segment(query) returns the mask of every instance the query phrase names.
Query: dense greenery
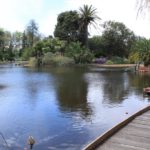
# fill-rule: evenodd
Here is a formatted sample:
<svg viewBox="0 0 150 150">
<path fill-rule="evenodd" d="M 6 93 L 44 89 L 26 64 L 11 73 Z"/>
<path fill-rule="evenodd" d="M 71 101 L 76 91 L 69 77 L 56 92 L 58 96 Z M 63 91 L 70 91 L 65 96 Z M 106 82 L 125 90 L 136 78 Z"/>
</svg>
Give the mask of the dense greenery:
<svg viewBox="0 0 150 150">
<path fill-rule="evenodd" d="M 82 43 L 76 42 L 77 43 L 73 42 L 69 44 L 66 50 L 66 55 L 74 59 L 74 61 L 76 64 L 83 63 L 91 63 L 93 58 L 93 55 L 90 51 L 90 50 L 85 47 L 82 47 L 81 44 Z"/>
<path fill-rule="evenodd" d="M 91 5 L 85 5 L 77 10 L 66 11 L 59 14 L 57 19 L 57 23 L 55 27 L 54 34 L 55 37 L 50 36 L 48 37 L 42 37 L 38 29 L 38 24 L 34 20 L 30 20 L 23 32 L 17 32 L 11 33 L 0 28 L 0 61 L 4 61 L 23 60 L 30 60 L 31 64 L 40 65 L 64 65 L 76 63 L 77 64 L 85 64 L 93 62 L 100 63 L 114 64 L 127 63 L 143 63 L 146 65 L 150 65 L 150 40 L 140 37 L 138 37 L 129 29 L 122 23 L 113 21 L 107 21 L 102 24 L 103 30 L 102 34 L 88 38 L 89 34 L 88 26 L 93 25 L 96 29 L 97 25 L 97 21 L 100 21 L 100 17 L 97 14 L 96 9 Z"/>
<path fill-rule="evenodd" d="M 135 40 L 135 36 L 133 32 L 131 31 L 122 23 L 111 21 L 107 21 L 109 22 L 105 22 L 104 25 L 103 39 L 104 49 L 106 54 L 111 57 L 112 56 L 128 57 L 128 55 L 130 51 L 131 47 Z"/>
<path fill-rule="evenodd" d="M 8 31 L 3 30 L 5 29 L 0 28 L 0 61 L 11 61 L 15 59 L 13 58 L 17 55 L 15 55 L 16 53 L 15 49 L 16 49 L 18 45 L 16 44 L 20 41 L 17 39 L 18 35 L 19 32 L 16 32 L 12 34 Z M 14 52 L 13 50 L 14 47 Z"/>
<path fill-rule="evenodd" d="M 73 41 L 77 41 L 79 38 L 79 32 L 78 34 L 79 26 L 79 13 L 78 15 L 77 11 L 67 11 L 65 12 L 64 12 L 58 15 L 57 22 L 57 24 L 55 28 L 54 35 L 56 37 L 57 37 L 62 40 L 66 40 L 68 42 Z"/>
<path fill-rule="evenodd" d="M 88 30 L 88 26 L 92 24 L 95 26 L 96 26 L 96 20 L 100 20 L 100 19 L 96 14 L 96 9 L 91 6 L 85 5 L 82 7 L 80 7 L 78 12 L 76 11 L 67 11 L 59 14 L 57 20 L 57 24 L 55 28 L 54 35 L 56 37 L 57 37 L 62 40 L 66 40 L 68 43 L 71 42 L 80 41 L 82 44 L 82 46 L 88 47 L 88 34 L 89 34 Z"/>
<path fill-rule="evenodd" d="M 144 38 L 138 38 L 136 42 L 134 46 L 133 44 L 132 50 L 133 48 L 132 52 L 129 57 L 130 61 L 134 62 L 135 63 L 140 62 L 138 63 L 144 62 L 144 66 L 145 64 L 146 66 L 150 64 L 150 40 L 148 40 Z"/>
</svg>

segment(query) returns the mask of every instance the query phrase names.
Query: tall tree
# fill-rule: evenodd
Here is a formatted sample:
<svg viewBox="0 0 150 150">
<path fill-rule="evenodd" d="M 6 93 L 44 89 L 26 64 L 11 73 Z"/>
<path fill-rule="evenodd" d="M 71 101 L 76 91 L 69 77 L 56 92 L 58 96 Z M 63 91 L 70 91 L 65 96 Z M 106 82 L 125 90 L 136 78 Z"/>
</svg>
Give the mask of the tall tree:
<svg viewBox="0 0 150 150">
<path fill-rule="evenodd" d="M 0 49 L 4 48 L 4 43 L 5 39 L 4 41 L 5 33 L 4 31 L 1 27 L 0 30 Z"/>
<path fill-rule="evenodd" d="M 23 33 L 18 31 L 15 31 L 12 35 L 12 42 L 14 49 L 17 49 L 18 50 L 22 48 L 22 39 Z"/>
<path fill-rule="evenodd" d="M 26 32 L 24 30 L 22 37 L 22 49 L 24 49 L 28 47 L 28 44 Z"/>
<path fill-rule="evenodd" d="M 135 36 L 133 32 L 128 29 L 123 23 L 111 21 L 106 21 L 103 26 L 104 28 L 103 35 L 102 35 L 104 47 L 105 49 L 105 53 L 111 57 L 112 56 L 128 57 L 129 51 L 131 47 L 135 40 Z"/>
<path fill-rule="evenodd" d="M 4 40 L 5 33 L 3 29 L 1 27 L 0 30 L 0 60 L 3 60 L 4 46 L 5 41 Z"/>
<path fill-rule="evenodd" d="M 93 25 L 95 28 L 97 24 L 96 21 L 96 20 L 100 20 L 100 19 L 97 15 L 96 8 L 94 8 L 91 4 L 90 6 L 86 5 L 83 5 L 85 6 L 79 8 L 80 24 L 80 39 L 83 45 L 87 47 L 88 47 L 88 27 L 89 25 Z"/>
<path fill-rule="evenodd" d="M 35 45 L 34 41 L 35 43 L 35 38 L 38 34 L 38 27 L 37 23 L 33 20 L 30 20 L 28 25 L 27 26 L 27 30 L 26 28 L 28 39 L 28 40 L 30 47 L 33 47 L 34 43 Z"/>
<path fill-rule="evenodd" d="M 67 12 L 60 13 L 58 16 L 57 20 L 57 24 L 55 28 L 54 35 L 54 36 L 59 38 L 61 40 L 65 40 L 69 42 L 72 41 L 76 41 L 78 40 L 78 36 L 79 22 L 79 16 L 77 12 L 78 11 L 65 11 Z"/>
</svg>

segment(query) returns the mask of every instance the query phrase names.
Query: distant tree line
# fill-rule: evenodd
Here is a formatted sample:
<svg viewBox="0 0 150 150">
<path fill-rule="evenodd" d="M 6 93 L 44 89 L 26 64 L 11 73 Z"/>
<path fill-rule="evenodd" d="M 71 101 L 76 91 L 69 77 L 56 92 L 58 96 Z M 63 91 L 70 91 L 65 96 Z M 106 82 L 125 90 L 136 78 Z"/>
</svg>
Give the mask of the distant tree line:
<svg viewBox="0 0 150 150">
<path fill-rule="evenodd" d="M 99 25 L 101 20 L 99 16 L 97 16 L 97 10 L 91 5 L 85 5 L 78 10 L 66 11 L 59 14 L 57 18 L 57 23 L 55 27 L 54 33 L 54 37 L 52 36 L 46 37 L 42 37 L 38 30 L 38 24 L 34 20 L 30 20 L 23 32 L 17 32 L 11 33 L 0 28 L 0 60 L 5 61 L 9 60 L 10 61 L 18 59 L 29 60 L 32 56 L 38 65 L 46 64 L 54 62 L 55 63 L 61 61 L 67 61 L 77 63 L 91 63 L 94 59 L 103 57 L 107 60 L 110 60 L 109 63 L 133 63 L 142 62 L 146 65 L 150 65 L 150 40 L 145 38 L 136 36 L 133 32 L 122 23 L 121 22 L 109 21 L 104 22 L 101 26 Z M 91 24 L 96 28 L 102 27 L 103 29 L 102 34 L 97 36 L 89 37 L 90 33 L 88 29 Z M 62 62 L 60 63 L 66 63 Z"/>
</svg>

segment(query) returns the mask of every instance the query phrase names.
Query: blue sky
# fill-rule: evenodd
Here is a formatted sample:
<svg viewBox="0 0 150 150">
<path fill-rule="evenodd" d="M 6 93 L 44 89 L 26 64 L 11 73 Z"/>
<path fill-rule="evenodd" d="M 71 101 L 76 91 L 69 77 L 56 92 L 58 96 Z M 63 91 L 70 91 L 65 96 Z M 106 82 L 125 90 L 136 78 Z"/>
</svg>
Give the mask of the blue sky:
<svg viewBox="0 0 150 150">
<path fill-rule="evenodd" d="M 25 28 L 30 19 L 33 19 L 38 23 L 40 32 L 46 35 L 52 35 L 56 24 L 58 14 L 64 11 L 71 10 L 78 10 L 79 7 L 83 6 L 83 4 L 92 4 L 97 10 L 98 15 L 103 19 L 101 20 L 100 24 L 108 20 L 113 20 L 125 23 L 126 26 L 132 30 L 138 35 L 144 36 L 148 38 L 150 37 L 150 19 L 147 19 L 147 17 L 141 17 L 136 18 L 137 13 L 136 4 L 136 0 L 0 0 L 1 7 L 0 10 L 0 27 L 2 27 L 7 30 L 12 31 L 12 32 L 17 30 L 22 32 Z M 91 35 L 97 35 L 101 33 L 101 29 L 97 30 L 99 31 L 94 30 L 91 26 L 90 31 Z"/>
</svg>

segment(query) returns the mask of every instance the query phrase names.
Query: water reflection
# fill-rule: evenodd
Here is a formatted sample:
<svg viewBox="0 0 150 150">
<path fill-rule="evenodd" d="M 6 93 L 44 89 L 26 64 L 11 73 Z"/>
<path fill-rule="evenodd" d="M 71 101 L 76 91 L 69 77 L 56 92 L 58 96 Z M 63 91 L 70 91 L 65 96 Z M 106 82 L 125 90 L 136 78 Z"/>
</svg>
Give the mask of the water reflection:
<svg viewBox="0 0 150 150">
<path fill-rule="evenodd" d="M 87 83 L 84 78 L 84 70 L 80 68 L 76 69 L 69 69 L 67 70 L 63 68 L 59 68 L 58 72 L 56 69 L 53 73 L 57 79 L 56 87 L 59 105 L 59 109 L 62 111 L 71 112 L 79 112 L 81 116 L 81 117 L 85 118 L 92 115 L 92 111 L 87 101 Z"/>
<path fill-rule="evenodd" d="M 117 74 L 115 74 L 111 72 L 106 72 L 102 74 L 105 81 L 105 83 L 103 85 L 104 96 L 103 103 L 114 104 L 118 104 L 122 103 L 125 99 L 126 95 L 127 96 L 129 92 L 129 84 L 126 72 L 121 72 Z"/>
<path fill-rule="evenodd" d="M 140 91 L 143 91 L 143 88 L 150 86 L 150 74 L 144 74 L 140 73 L 134 74 L 135 73 L 132 73 L 128 74 L 128 76 L 130 81 L 129 81 L 131 86 L 135 89 L 137 94 L 142 92 Z"/>
<path fill-rule="evenodd" d="M 95 71 L 90 71 L 85 68 L 48 68 L 32 69 L 8 66 L 4 67 L 0 67 L 0 85 L 7 87 L 0 91 L 0 131 L 2 131 L 11 147 L 15 149 L 22 149 L 27 146 L 26 140 L 30 134 L 35 137 L 36 141 L 35 149 L 39 150 L 43 149 L 72 150 L 80 149 L 91 140 L 92 140 L 121 120 L 127 117 L 126 112 L 132 113 L 148 103 L 147 99 L 143 98 L 142 89 L 150 83 L 150 79 L 148 75 L 140 75 L 132 73 L 105 70 Z"/>
<path fill-rule="evenodd" d="M 127 73 L 118 73 L 114 74 L 114 72 L 109 72 L 105 71 L 107 72 L 95 73 L 89 73 L 85 75 L 85 77 L 88 83 L 88 100 L 94 102 L 98 100 L 101 100 L 101 103 L 113 105 L 122 103 L 126 96 L 128 95 L 129 91 L 129 83 L 127 75 Z"/>
</svg>

